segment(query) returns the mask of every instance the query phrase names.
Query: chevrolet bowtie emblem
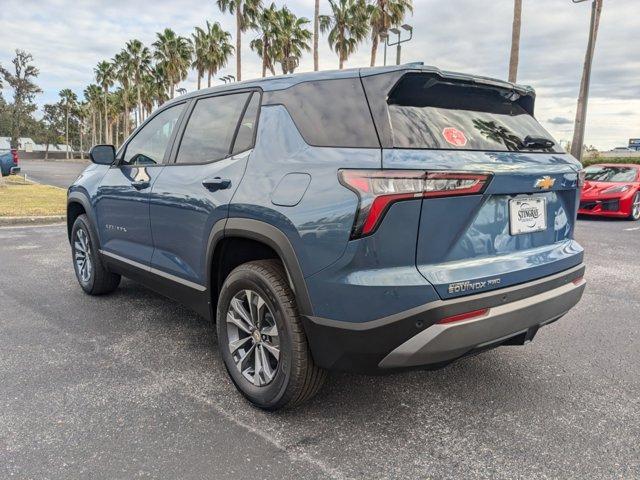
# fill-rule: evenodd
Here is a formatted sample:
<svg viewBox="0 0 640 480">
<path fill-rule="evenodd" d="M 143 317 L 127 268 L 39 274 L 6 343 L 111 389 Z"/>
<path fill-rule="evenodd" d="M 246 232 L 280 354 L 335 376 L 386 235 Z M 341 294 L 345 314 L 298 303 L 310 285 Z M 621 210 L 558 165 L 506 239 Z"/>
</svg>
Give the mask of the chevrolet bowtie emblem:
<svg viewBox="0 0 640 480">
<path fill-rule="evenodd" d="M 555 183 L 555 179 L 550 177 L 551 176 L 544 176 L 546 177 L 539 178 L 535 183 L 535 188 L 544 189 L 550 189 Z"/>
</svg>

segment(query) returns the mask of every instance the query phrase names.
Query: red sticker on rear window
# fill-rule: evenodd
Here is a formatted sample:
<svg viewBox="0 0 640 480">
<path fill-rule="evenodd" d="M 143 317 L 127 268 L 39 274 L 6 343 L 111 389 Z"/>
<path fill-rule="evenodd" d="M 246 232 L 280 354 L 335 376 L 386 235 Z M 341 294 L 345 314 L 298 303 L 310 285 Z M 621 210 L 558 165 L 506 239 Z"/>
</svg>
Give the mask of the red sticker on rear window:
<svg viewBox="0 0 640 480">
<path fill-rule="evenodd" d="M 442 132 L 443 136 L 448 143 L 453 145 L 459 147 L 465 146 L 467 143 L 467 139 L 463 132 L 455 128 L 451 127 L 447 127 Z"/>
</svg>

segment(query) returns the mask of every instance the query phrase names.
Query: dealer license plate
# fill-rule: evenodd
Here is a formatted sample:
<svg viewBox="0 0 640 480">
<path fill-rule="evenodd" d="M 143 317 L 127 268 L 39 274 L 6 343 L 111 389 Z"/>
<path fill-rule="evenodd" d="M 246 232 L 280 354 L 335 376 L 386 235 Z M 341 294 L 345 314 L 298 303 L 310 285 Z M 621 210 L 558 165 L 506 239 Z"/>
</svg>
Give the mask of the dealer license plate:
<svg viewBox="0 0 640 480">
<path fill-rule="evenodd" d="M 547 229 L 546 212 L 546 199 L 543 197 L 520 197 L 509 200 L 510 226 L 510 234 L 515 235 L 543 231 Z"/>
</svg>

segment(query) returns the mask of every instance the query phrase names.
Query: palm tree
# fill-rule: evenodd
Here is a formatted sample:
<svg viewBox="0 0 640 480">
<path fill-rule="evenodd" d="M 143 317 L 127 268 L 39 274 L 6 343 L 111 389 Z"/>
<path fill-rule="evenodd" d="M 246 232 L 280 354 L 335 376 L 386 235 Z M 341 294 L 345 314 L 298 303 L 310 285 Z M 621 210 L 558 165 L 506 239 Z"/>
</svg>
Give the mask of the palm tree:
<svg viewBox="0 0 640 480">
<path fill-rule="evenodd" d="M 319 35 L 319 12 L 320 0 L 315 0 L 314 15 L 314 34 L 313 47 L 314 67 L 314 71 L 319 71 L 319 55 L 318 51 Z"/>
<path fill-rule="evenodd" d="M 241 35 L 248 29 L 253 27 L 255 20 L 258 15 L 261 5 L 261 0 L 216 0 L 217 5 L 222 12 L 228 12 L 236 15 L 236 77 L 237 81 L 241 81 Z"/>
<path fill-rule="evenodd" d="M 211 81 L 213 76 L 222 68 L 226 65 L 234 50 L 234 48 L 231 43 L 231 34 L 223 29 L 218 22 L 211 24 L 207 21 L 206 26 L 206 53 L 207 85 L 211 88 Z"/>
<path fill-rule="evenodd" d="M 192 34 L 192 44 L 194 55 L 193 62 L 191 66 L 197 73 L 197 89 L 201 90 L 201 81 L 207 66 L 207 36 L 204 30 L 199 27 L 195 27 L 195 33 Z"/>
<path fill-rule="evenodd" d="M 275 76 L 274 63 L 274 59 L 275 53 L 273 49 L 276 35 L 278 10 L 273 2 L 269 7 L 262 9 L 256 19 L 256 26 L 260 32 L 260 36 L 250 42 L 250 48 L 256 52 L 261 57 L 262 63 L 262 77 L 265 78 L 267 69 Z"/>
<path fill-rule="evenodd" d="M 122 50 L 121 52 L 115 55 L 114 59 L 115 71 L 115 75 L 122 87 L 123 91 L 122 100 L 123 98 L 124 118 L 124 130 L 126 136 L 130 132 L 129 124 L 129 94 L 132 76 L 133 76 L 133 65 L 129 56 L 126 50 Z"/>
<path fill-rule="evenodd" d="M 310 22 L 307 18 L 301 17 L 299 18 L 286 7 L 283 7 L 277 14 L 276 18 L 277 23 L 274 47 L 275 55 L 277 60 L 281 65 L 283 74 L 293 73 L 298 64 L 303 52 L 310 50 L 309 42 L 312 38 L 312 34 L 306 27 Z"/>
<path fill-rule="evenodd" d="M 64 89 L 58 93 L 61 99 L 61 104 L 64 109 L 65 113 L 65 142 L 67 147 L 65 150 L 65 158 L 69 160 L 69 145 L 70 147 L 69 138 L 69 120 L 72 110 L 76 108 L 77 100 L 77 96 L 72 90 L 68 89 Z"/>
<path fill-rule="evenodd" d="M 76 116 L 78 119 L 78 130 L 79 142 L 80 158 L 84 160 L 84 139 L 85 123 L 87 119 L 91 116 L 92 110 L 91 106 L 88 102 L 84 101 L 77 104 L 76 111 Z"/>
<path fill-rule="evenodd" d="M 96 76 L 96 80 L 103 90 L 104 112 L 104 142 L 110 143 L 109 127 L 108 126 L 108 103 L 109 87 L 113 86 L 115 72 L 114 65 L 107 61 L 101 61 L 94 70 Z"/>
<path fill-rule="evenodd" d="M 369 31 L 369 11 L 364 0 L 328 0 L 332 11 L 332 15 L 320 15 L 320 28 L 322 32 L 329 32 L 329 44 L 339 56 L 339 68 L 342 69 L 347 58 L 356 51 L 359 44 L 366 36 Z"/>
<path fill-rule="evenodd" d="M 109 107 L 112 127 L 115 123 L 115 129 L 112 128 L 112 132 L 115 130 L 114 144 L 117 148 L 121 144 L 120 139 L 120 118 L 124 115 L 126 116 L 124 104 L 126 93 L 123 88 L 119 88 L 109 96 Z"/>
<path fill-rule="evenodd" d="M 130 60 L 133 74 L 133 79 L 136 89 L 138 115 L 137 117 L 136 126 L 139 126 L 143 118 L 142 115 L 142 101 L 141 97 L 142 81 L 144 74 L 149 70 L 151 63 L 151 54 L 148 48 L 139 41 L 134 39 L 128 42 L 125 48 Z"/>
<path fill-rule="evenodd" d="M 92 121 L 92 145 L 98 144 L 98 131 L 101 134 L 102 129 L 96 130 L 96 113 L 99 119 L 100 116 L 100 102 L 102 93 L 100 87 L 95 84 L 91 84 L 83 92 L 85 100 L 88 104 L 90 108 Z M 100 143 L 102 140 L 100 137 Z"/>
<path fill-rule="evenodd" d="M 176 34 L 173 30 L 167 28 L 161 33 L 157 33 L 157 40 L 153 44 L 154 50 L 154 57 L 161 66 L 167 78 L 170 90 L 170 97 L 173 98 L 175 87 L 178 83 L 186 79 L 191 62 L 192 50 L 189 40 Z"/>
<path fill-rule="evenodd" d="M 517 74 L 519 59 L 520 38 L 521 26 L 522 4 L 522 0 L 514 0 L 514 13 L 512 29 L 512 39 L 510 56 L 509 71 L 508 78 L 509 82 L 515 83 L 517 79 Z"/>
<path fill-rule="evenodd" d="M 582 156 L 587 109 L 593 56 L 595 48 L 598 33 L 601 14 L 603 6 L 603 0 L 594 0 L 591 6 L 592 14 L 590 24 L 588 44 L 583 67 L 576 112 L 573 136 L 571 144 L 571 154 L 579 160 L 581 160 Z"/>
<path fill-rule="evenodd" d="M 378 46 L 380 39 L 380 34 L 385 33 L 392 27 L 400 25 L 403 21 L 408 11 L 413 13 L 413 7 L 412 0 L 375 0 L 369 7 L 371 17 L 370 19 L 372 38 L 371 59 L 370 66 L 375 66 Z"/>
</svg>

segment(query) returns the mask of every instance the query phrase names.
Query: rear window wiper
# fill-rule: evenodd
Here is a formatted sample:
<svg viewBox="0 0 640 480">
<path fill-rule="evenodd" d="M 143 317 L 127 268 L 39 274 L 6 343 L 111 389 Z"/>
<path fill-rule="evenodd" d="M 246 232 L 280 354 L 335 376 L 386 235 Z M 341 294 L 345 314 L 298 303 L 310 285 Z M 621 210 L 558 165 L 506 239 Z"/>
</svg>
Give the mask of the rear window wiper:
<svg viewBox="0 0 640 480">
<path fill-rule="evenodd" d="M 523 139 L 523 144 L 525 148 L 551 148 L 555 145 L 554 141 L 544 137 L 536 137 L 528 135 Z"/>
</svg>

